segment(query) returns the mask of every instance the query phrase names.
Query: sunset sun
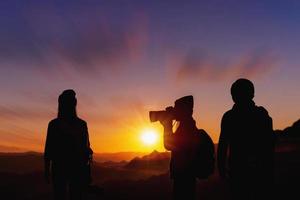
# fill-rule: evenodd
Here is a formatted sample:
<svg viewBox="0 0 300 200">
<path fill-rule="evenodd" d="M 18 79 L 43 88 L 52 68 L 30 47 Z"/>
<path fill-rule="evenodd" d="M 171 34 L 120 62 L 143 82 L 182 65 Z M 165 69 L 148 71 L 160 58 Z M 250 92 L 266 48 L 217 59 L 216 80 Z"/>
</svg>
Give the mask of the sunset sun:
<svg viewBox="0 0 300 200">
<path fill-rule="evenodd" d="M 158 141 L 158 135 L 157 131 L 150 129 L 149 129 L 142 131 L 141 136 L 141 138 L 140 136 L 141 140 L 143 143 L 144 144 L 148 146 L 150 146 L 156 144 Z"/>
</svg>

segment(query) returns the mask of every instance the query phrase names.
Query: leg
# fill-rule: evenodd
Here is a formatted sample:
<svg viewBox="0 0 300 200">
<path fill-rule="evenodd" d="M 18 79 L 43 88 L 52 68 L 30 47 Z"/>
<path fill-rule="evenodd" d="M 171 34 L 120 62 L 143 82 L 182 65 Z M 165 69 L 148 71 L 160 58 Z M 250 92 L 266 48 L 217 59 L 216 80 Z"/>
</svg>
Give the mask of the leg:
<svg viewBox="0 0 300 200">
<path fill-rule="evenodd" d="M 57 200 L 66 200 L 67 198 L 67 183 L 66 179 L 65 179 L 62 177 L 54 177 L 53 180 L 53 187 L 54 199 Z"/>
<path fill-rule="evenodd" d="M 183 177 L 179 178 L 174 178 L 173 185 L 173 199 L 176 200 L 193 200 L 195 199 L 195 195 L 196 179 L 193 177 Z"/>
<path fill-rule="evenodd" d="M 73 175 L 70 179 L 69 188 L 70 200 L 82 200 L 83 198 L 83 191 L 86 189 L 84 188 L 85 184 L 83 182 L 82 178 L 77 174 L 78 175 Z"/>
<path fill-rule="evenodd" d="M 69 188 L 70 200 L 82 200 L 83 198 L 83 194 L 82 189 L 79 185 L 79 184 L 70 183 Z"/>
<path fill-rule="evenodd" d="M 247 180 L 243 180 L 243 178 L 241 177 L 231 177 L 230 181 L 231 199 L 234 200 L 240 200 L 242 199 L 247 200 L 251 199 L 250 193 L 248 193 L 248 190 L 252 188 L 246 188 L 248 187 Z"/>
</svg>

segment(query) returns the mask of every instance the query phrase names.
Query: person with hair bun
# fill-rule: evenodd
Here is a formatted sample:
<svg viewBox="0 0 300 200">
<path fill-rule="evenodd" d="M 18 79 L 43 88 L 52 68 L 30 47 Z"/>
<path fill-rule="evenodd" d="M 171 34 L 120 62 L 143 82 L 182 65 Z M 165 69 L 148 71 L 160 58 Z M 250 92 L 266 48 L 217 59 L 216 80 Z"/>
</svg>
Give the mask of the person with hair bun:
<svg viewBox="0 0 300 200">
<path fill-rule="evenodd" d="M 48 127 L 44 153 L 45 167 L 45 177 L 47 182 L 49 183 L 52 177 L 52 181 L 55 200 L 65 200 L 69 195 L 69 199 L 74 200 L 79 200 L 83 199 L 83 194 L 91 180 L 89 169 L 89 165 L 91 161 L 93 152 L 90 147 L 88 128 L 86 122 L 78 117 L 76 111 L 77 102 L 75 90 L 64 90 L 58 99 L 58 117 L 50 121 Z"/>
</svg>

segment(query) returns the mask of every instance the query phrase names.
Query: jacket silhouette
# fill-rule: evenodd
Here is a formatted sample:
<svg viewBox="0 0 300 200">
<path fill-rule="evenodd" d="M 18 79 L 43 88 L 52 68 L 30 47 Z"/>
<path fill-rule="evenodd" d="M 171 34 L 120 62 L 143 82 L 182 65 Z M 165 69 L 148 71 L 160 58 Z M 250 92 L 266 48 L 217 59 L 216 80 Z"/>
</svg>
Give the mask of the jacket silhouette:
<svg viewBox="0 0 300 200">
<path fill-rule="evenodd" d="M 91 158 L 92 152 L 90 147 L 88 130 L 86 122 L 78 117 L 76 113 L 76 107 L 77 101 L 75 97 L 76 93 L 72 90 L 65 90 L 59 97 L 59 106 L 58 117 L 49 122 L 44 154 L 45 164 L 45 175 L 47 180 L 49 181 L 50 173 L 51 171 L 54 194 L 54 199 L 67 199 L 68 195 L 72 200 L 78 199 L 78 200 L 83 198 L 83 193 L 90 181 L 89 166 L 89 162 Z"/>
<path fill-rule="evenodd" d="M 239 79 L 231 86 L 231 92 L 234 103 L 235 103 L 231 110 L 227 111 L 222 118 L 221 127 L 221 131 L 218 148 L 218 166 L 221 177 L 228 177 L 231 185 L 233 199 L 270 199 L 270 191 L 267 189 L 272 187 L 274 139 L 272 124 L 272 119 L 268 114 L 267 110 L 260 106 L 256 106 L 253 100 L 254 94 L 254 86 L 248 79 Z M 227 156 L 227 152 L 229 152 L 228 158 Z"/>
<path fill-rule="evenodd" d="M 173 199 L 178 200 L 191 200 L 195 198 L 196 175 L 195 174 L 195 164 L 196 149 L 198 146 L 198 141 L 195 134 L 198 130 L 192 117 L 193 109 L 193 96 L 186 96 L 175 101 L 175 120 L 179 122 L 179 125 L 176 131 L 173 134 L 172 125 L 172 119 L 167 119 L 161 122 L 164 127 L 164 145 L 166 149 L 171 151 L 170 174 L 173 181 Z"/>
</svg>

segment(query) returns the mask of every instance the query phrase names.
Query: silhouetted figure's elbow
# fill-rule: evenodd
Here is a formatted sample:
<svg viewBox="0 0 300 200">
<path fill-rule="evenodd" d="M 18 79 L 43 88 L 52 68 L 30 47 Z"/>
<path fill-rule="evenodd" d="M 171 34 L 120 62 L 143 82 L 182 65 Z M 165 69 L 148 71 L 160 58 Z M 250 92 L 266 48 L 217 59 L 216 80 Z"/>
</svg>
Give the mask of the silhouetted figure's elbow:
<svg viewBox="0 0 300 200">
<path fill-rule="evenodd" d="M 173 146 L 170 142 L 166 142 L 165 140 L 164 144 L 164 148 L 169 151 L 173 151 L 174 149 L 174 144 Z"/>
</svg>

